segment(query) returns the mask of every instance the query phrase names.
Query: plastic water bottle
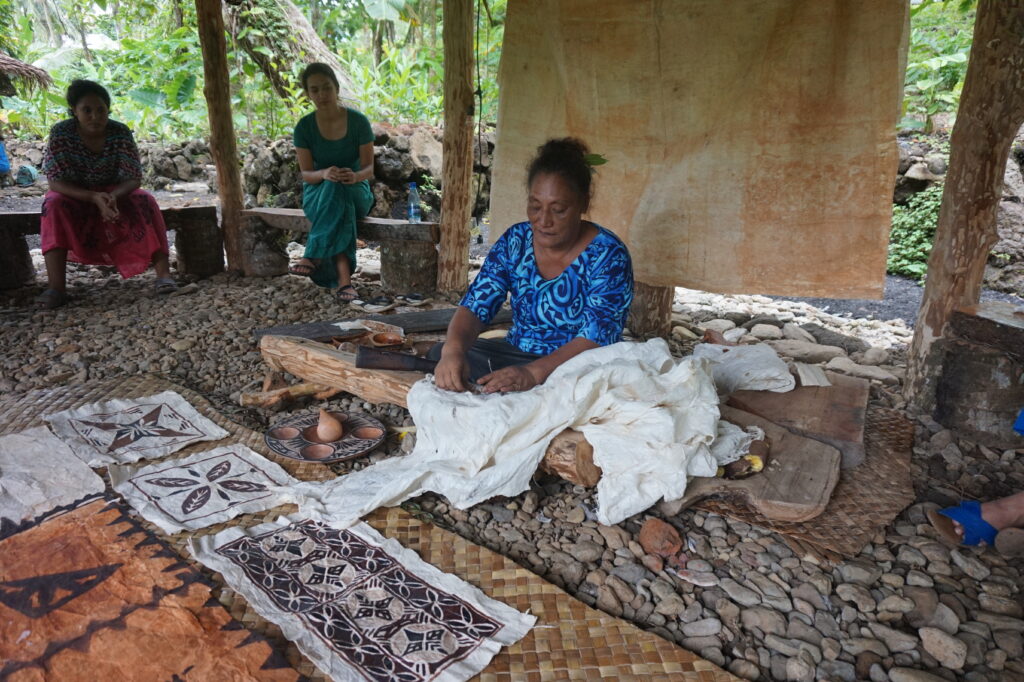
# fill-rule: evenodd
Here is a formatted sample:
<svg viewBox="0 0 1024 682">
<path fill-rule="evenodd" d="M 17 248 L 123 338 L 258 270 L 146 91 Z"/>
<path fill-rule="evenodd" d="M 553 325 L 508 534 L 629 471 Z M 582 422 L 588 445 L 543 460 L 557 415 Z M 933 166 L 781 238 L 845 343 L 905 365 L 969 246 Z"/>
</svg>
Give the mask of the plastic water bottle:
<svg viewBox="0 0 1024 682">
<path fill-rule="evenodd" d="M 420 199 L 416 183 L 412 182 L 408 184 L 408 221 L 412 223 L 417 223 L 421 222 L 421 218 Z"/>
</svg>

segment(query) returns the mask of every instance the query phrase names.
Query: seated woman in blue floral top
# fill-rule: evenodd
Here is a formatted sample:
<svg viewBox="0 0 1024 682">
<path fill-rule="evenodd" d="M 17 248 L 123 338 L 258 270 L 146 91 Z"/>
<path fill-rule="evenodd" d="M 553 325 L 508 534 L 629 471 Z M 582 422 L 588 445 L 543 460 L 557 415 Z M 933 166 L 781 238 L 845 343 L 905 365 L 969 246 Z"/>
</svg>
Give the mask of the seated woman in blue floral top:
<svg viewBox="0 0 1024 682">
<path fill-rule="evenodd" d="M 545 142 L 528 168 L 528 222 L 514 224 L 497 240 L 448 327 L 446 342 L 432 349 L 429 357 L 438 361 L 434 379 L 441 389 L 465 391 L 469 380 L 479 382 L 487 393 L 525 391 L 544 382 L 554 369 L 577 354 L 620 341 L 633 294 L 633 278 L 630 257 L 624 244 L 611 231 L 581 218 L 591 203 L 591 169 L 586 161 L 587 147 L 579 141 L 569 138 Z M 513 323 L 504 341 L 477 338 L 500 308 L 510 293 Z"/>
</svg>

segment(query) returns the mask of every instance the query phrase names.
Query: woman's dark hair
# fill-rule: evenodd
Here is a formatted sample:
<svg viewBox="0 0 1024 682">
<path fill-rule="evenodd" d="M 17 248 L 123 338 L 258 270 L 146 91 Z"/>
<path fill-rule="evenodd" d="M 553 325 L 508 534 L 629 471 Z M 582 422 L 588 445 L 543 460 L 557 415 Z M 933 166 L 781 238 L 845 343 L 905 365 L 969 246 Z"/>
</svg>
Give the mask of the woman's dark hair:
<svg viewBox="0 0 1024 682">
<path fill-rule="evenodd" d="M 328 64 L 320 63 L 310 63 L 305 67 L 301 73 L 300 78 L 303 90 L 307 90 L 307 82 L 308 78 L 314 75 L 321 75 L 330 79 L 333 83 L 336 89 L 340 89 L 339 82 L 335 73 Z"/>
<path fill-rule="evenodd" d="M 102 99 L 109 109 L 111 103 L 111 99 L 107 90 L 100 84 L 90 80 L 81 79 L 77 79 L 72 81 L 68 87 L 66 94 L 66 100 L 69 107 L 73 110 L 81 99 L 88 95 L 94 95 Z"/>
<path fill-rule="evenodd" d="M 531 185 L 535 177 L 540 174 L 557 174 L 570 184 L 583 200 L 584 206 L 588 206 L 592 197 L 592 170 L 585 158 L 589 151 L 587 145 L 579 139 L 568 137 L 549 140 L 539 147 L 536 155 L 528 167 L 527 186 Z"/>
</svg>

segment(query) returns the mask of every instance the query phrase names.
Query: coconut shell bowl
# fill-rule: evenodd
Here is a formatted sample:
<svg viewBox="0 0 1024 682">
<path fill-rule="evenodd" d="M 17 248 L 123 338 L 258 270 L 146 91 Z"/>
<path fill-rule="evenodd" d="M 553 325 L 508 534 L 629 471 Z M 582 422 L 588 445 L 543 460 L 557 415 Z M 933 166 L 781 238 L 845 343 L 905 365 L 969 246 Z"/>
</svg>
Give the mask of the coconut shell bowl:
<svg viewBox="0 0 1024 682">
<path fill-rule="evenodd" d="M 265 442 L 273 452 L 291 459 L 329 463 L 353 459 L 367 454 L 383 442 L 387 431 L 381 422 L 365 414 L 332 412 L 321 409 L 318 413 L 309 413 L 292 416 L 272 426 L 265 434 Z"/>
</svg>

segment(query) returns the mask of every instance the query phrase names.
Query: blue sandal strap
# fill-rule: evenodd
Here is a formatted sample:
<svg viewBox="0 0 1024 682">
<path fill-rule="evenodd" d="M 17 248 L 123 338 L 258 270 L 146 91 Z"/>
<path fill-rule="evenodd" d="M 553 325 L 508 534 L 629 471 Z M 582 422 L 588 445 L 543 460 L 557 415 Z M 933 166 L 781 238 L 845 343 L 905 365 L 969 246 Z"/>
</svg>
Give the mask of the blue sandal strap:
<svg viewBox="0 0 1024 682">
<path fill-rule="evenodd" d="M 998 531 L 981 517 L 981 504 L 976 501 L 965 501 L 960 506 L 943 509 L 939 513 L 959 523 L 964 529 L 963 544 L 970 546 L 977 545 L 982 541 L 991 546 Z"/>
</svg>

